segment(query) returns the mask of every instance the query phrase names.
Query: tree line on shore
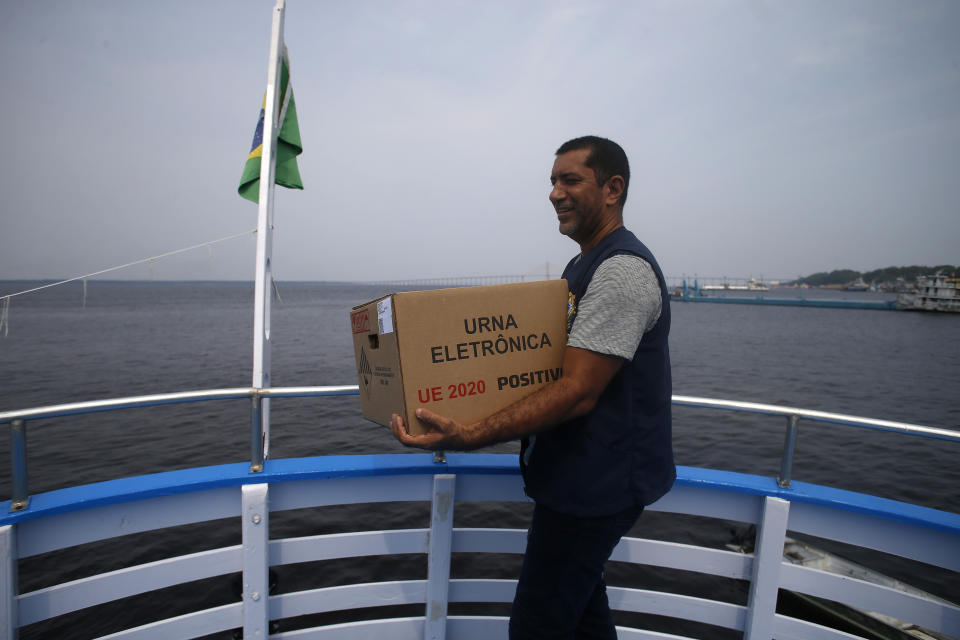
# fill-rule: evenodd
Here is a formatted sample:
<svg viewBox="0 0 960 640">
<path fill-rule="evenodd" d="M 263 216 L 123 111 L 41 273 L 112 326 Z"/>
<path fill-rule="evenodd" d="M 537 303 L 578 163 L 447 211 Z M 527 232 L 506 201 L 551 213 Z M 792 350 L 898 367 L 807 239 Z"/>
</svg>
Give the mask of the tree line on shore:
<svg viewBox="0 0 960 640">
<path fill-rule="evenodd" d="M 820 272 L 797 279 L 793 284 L 802 285 L 807 285 L 812 287 L 845 285 L 860 279 L 867 283 L 891 283 L 902 282 L 908 284 L 913 283 L 918 276 L 935 274 L 939 272 L 951 276 L 956 276 L 960 271 L 960 267 L 952 265 L 939 265 L 937 266 L 908 266 L 900 267 L 892 266 L 865 272 L 847 269 L 834 270 L 829 272 Z"/>
</svg>

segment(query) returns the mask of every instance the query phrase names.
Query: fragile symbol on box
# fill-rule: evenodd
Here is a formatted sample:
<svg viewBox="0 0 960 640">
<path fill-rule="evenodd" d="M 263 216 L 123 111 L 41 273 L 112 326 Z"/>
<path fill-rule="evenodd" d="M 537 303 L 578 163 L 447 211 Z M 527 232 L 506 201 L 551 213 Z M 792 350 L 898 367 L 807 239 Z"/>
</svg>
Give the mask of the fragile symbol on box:
<svg viewBox="0 0 960 640">
<path fill-rule="evenodd" d="M 373 375 L 373 372 L 368 359 L 365 349 L 361 349 L 360 362 L 359 361 L 358 372 L 363 383 L 364 389 L 369 395 L 371 379 Z"/>
</svg>

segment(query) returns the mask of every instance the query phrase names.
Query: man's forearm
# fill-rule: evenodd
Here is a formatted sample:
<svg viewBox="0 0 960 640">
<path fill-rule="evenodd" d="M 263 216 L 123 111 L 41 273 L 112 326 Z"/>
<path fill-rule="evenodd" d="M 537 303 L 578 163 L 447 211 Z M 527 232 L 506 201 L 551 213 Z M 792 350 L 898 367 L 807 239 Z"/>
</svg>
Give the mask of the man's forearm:
<svg viewBox="0 0 960 640">
<path fill-rule="evenodd" d="M 623 363 L 621 359 L 568 346 L 564 356 L 562 377 L 503 409 L 478 422 L 465 425 L 422 408 L 416 410 L 417 419 L 430 426 L 429 432 L 415 436 L 409 434 L 401 418 L 395 415 L 390 425 L 396 438 L 406 445 L 429 449 L 470 450 L 535 434 L 562 422 L 589 412 Z"/>
<path fill-rule="evenodd" d="M 589 394 L 572 380 L 560 378 L 501 410 L 478 422 L 464 427 L 461 433 L 463 450 L 471 450 L 532 435 L 562 422 L 582 415 L 591 409 L 594 403 L 589 401 Z"/>
</svg>

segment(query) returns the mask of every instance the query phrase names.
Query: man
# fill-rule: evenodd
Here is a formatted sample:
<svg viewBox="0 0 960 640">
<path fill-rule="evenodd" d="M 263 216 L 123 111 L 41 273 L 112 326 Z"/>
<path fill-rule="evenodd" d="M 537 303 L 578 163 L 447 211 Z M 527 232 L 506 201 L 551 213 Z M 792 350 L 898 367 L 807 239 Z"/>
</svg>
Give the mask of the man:
<svg viewBox="0 0 960 640">
<path fill-rule="evenodd" d="M 474 424 L 461 424 L 421 408 L 415 415 L 433 429 L 422 436 L 409 436 L 401 418 L 395 415 L 391 427 L 396 438 L 406 445 L 443 450 L 468 450 L 514 439 L 522 439 L 521 461 L 526 493 L 534 499 L 535 507 L 510 622 L 510 638 L 617 638 L 606 595 L 602 568 L 618 541 L 636 521 L 644 507 L 667 493 L 675 478 L 671 437 L 671 377 L 667 340 L 670 324 L 669 297 L 662 274 L 650 251 L 623 226 L 623 210 L 630 179 L 628 160 L 620 145 L 603 138 L 588 136 L 569 141 L 558 149 L 552 171 L 550 199 L 556 211 L 560 232 L 577 242 L 581 250 L 562 273 L 569 283 L 568 340 L 563 362 L 563 376 L 516 403 Z"/>
</svg>

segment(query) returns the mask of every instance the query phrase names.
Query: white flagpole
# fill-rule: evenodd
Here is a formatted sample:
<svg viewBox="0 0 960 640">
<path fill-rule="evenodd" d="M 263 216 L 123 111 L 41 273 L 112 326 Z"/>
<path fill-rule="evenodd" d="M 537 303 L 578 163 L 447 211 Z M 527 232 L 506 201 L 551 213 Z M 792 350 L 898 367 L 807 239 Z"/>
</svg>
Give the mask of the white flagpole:
<svg viewBox="0 0 960 640">
<path fill-rule="evenodd" d="M 268 389 L 271 385 L 271 333 L 270 324 L 271 308 L 273 208 L 277 137 L 281 123 L 277 122 L 281 60 L 282 60 L 285 0 L 277 0 L 273 15 L 266 93 L 258 206 L 257 246 L 256 261 L 254 333 L 253 372 L 252 386 L 256 389 Z M 269 429 L 270 423 L 269 398 L 262 398 L 260 415 L 263 438 L 263 459 L 269 458 Z"/>
</svg>

